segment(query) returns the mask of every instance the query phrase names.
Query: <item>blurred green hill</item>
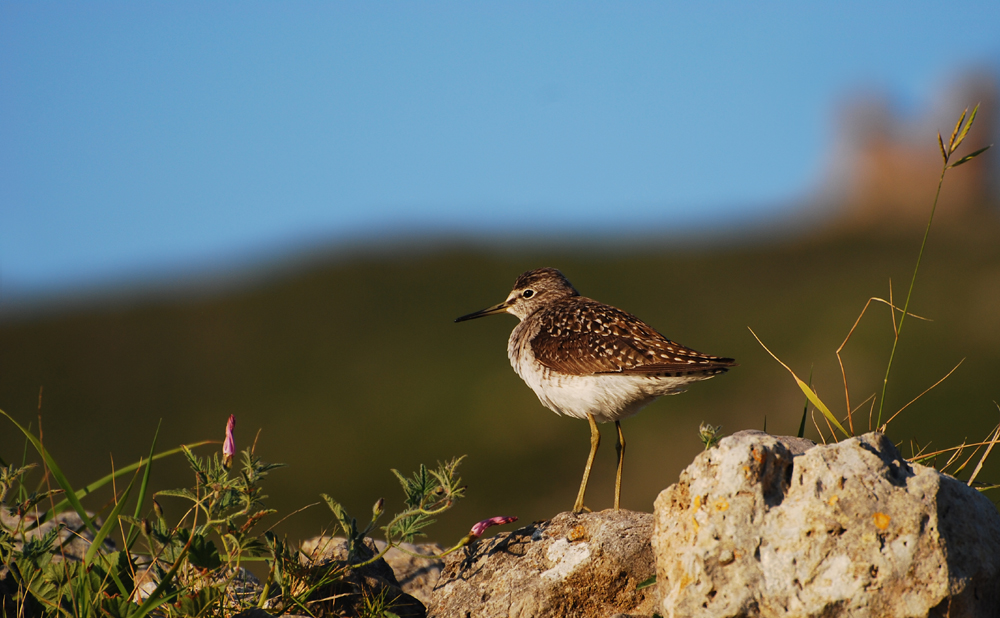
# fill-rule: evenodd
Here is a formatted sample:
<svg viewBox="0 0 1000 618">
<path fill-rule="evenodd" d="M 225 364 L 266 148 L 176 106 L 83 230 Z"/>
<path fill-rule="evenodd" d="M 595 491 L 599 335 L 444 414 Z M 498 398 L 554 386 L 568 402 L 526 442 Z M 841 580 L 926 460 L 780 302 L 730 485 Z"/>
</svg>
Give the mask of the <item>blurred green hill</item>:
<svg viewBox="0 0 1000 618">
<path fill-rule="evenodd" d="M 87 304 L 60 311 L 22 312 L 0 321 L 0 408 L 37 428 L 40 386 L 44 440 L 73 482 L 83 484 L 145 455 L 161 418 L 160 447 L 221 436 L 227 415 L 236 414 L 238 447 L 254 441 L 265 460 L 290 463 L 270 476 L 268 505 L 287 513 L 329 492 L 361 518 L 382 495 L 389 510 L 400 506 L 400 492 L 390 467 L 407 473 L 420 464 L 467 454 L 463 472 L 469 498 L 430 530 L 433 539 L 452 543 L 476 521 L 492 515 L 517 515 L 524 521 L 547 518 L 572 505 L 589 445 L 587 423 L 549 413 L 511 370 L 504 349 L 516 319 L 507 315 L 455 325 L 454 317 L 502 301 L 519 272 L 541 266 L 559 267 L 582 293 L 632 312 L 671 338 L 706 353 L 736 357 L 741 366 L 682 395 L 661 399 L 622 425 L 628 442 L 622 506 L 650 512 L 654 498 L 702 448 L 696 436 L 700 421 L 721 425 L 726 434 L 751 427 L 795 435 L 805 400 L 786 372 L 755 343 L 748 326 L 804 379 L 810 372 L 822 398 L 840 415 L 846 406 L 835 351 L 870 296 L 889 297 L 890 278 L 896 302 L 903 303 L 921 234 L 831 232 L 768 242 L 715 241 L 703 246 L 671 250 L 671 240 L 641 239 L 633 243 L 485 248 L 469 244 L 334 257 L 212 293 L 186 294 L 184 290 Z M 1000 228 L 993 220 L 933 230 L 910 310 L 934 321 L 907 320 L 888 390 L 886 409 L 893 412 L 966 359 L 956 373 L 894 420 L 889 433 L 909 453 L 909 439 L 945 448 L 965 438 L 983 439 L 1000 414 Z M 854 406 L 880 388 L 893 336 L 887 307 L 873 304 L 844 352 Z M 597 510 L 612 505 L 614 450 L 610 426 L 602 426 L 605 438 L 590 486 L 588 505 Z M 319 505 L 290 518 L 280 526 L 293 539 L 316 534 L 332 520 Z M 179 459 L 154 469 L 156 489 L 191 484 L 190 474 Z M 25 442 L 7 422 L 0 423 L 0 457 L 20 461 Z M 979 478 L 1000 482 L 1000 467 L 994 461 Z M 868 429 L 867 406 L 854 417 L 856 429 Z M 179 516 L 180 505 L 164 499 L 167 516 Z M 810 421 L 806 436 L 818 437 Z"/>
</svg>

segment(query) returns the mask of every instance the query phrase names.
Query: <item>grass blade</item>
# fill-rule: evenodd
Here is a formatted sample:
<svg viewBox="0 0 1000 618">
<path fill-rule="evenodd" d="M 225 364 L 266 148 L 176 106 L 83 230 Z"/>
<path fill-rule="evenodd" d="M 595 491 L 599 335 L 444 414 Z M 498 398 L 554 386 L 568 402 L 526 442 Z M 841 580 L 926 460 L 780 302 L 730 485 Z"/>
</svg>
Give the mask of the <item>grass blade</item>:
<svg viewBox="0 0 1000 618">
<path fill-rule="evenodd" d="M 949 142 L 949 152 L 953 152 L 955 145 L 955 141 L 962 124 L 966 117 L 968 113 L 968 108 L 965 108 L 954 129 L 951 135 Z"/>
<path fill-rule="evenodd" d="M 169 600 L 171 595 L 164 596 L 164 593 L 185 559 L 190 549 L 190 541 L 183 549 L 170 569 L 163 577 L 153 592 L 145 600 L 139 608 L 133 615 L 133 618 L 142 618 L 161 605 Z M 176 591 L 173 595 L 177 595 Z"/>
<path fill-rule="evenodd" d="M 949 166 L 949 168 L 957 167 L 971 160 L 984 152 L 989 149 L 993 145 L 989 145 L 970 154 L 965 156 L 955 163 Z"/>
<path fill-rule="evenodd" d="M 125 490 L 121 498 L 111 512 L 100 530 L 98 530 L 85 555 L 84 560 L 84 565 L 89 568 L 96 553 L 106 537 L 114 528 L 117 523 L 118 516 L 126 503 L 130 492 L 134 482 L 134 477 Z"/>
<path fill-rule="evenodd" d="M 118 522 L 118 517 L 122 509 L 126 503 L 131 489 L 134 483 L 134 477 L 120 499 L 105 522 L 92 541 L 84 557 L 84 564 L 88 569 L 94 558 L 98 554 L 100 547 L 107 536 L 115 527 Z M 126 597 L 130 591 L 125 587 L 119 576 L 115 570 L 114 565 L 109 565 L 107 573 L 115 583 L 121 595 Z"/>
<path fill-rule="evenodd" d="M 95 534 L 98 532 L 93 523 L 87 515 L 76 493 L 56 462 L 49 454 L 37 437 L 21 425 L 1 408 L 0 413 L 9 419 L 28 439 L 42 457 L 53 477 L 66 494 L 65 502 L 73 506 L 87 528 Z"/>
<path fill-rule="evenodd" d="M 913 399 L 897 411 L 883 424 L 877 430 L 884 433 L 886 430 L 889 423 L 904 410 L 915 402 L 928 392 L 940 384 L 959 368 L 965 359 L 964 358 L 944 376 Z"/>
<path fill-rule="evenodd" d="M 761 346 L 778 362 L 790 373 L 795 380 L 797 384 L 810 402 L 846 437 L 852 437 L 822 401 L 813 389 L 803 381 L 784 363 L 767 348 L 756 334 L 750 328 L 750 331 Z"/>
<path fill-rule="evenodd" d="M 184 448 L 196 448 L 207 444 L 219 442 L 214 440 L 205 440 L 165 451 L 150 458 L 147 462 L 143 460 L 126 466 L 87 485 L 75 494 L 81 498 L 111 482 L 113 480 L 123 475 L 134 471 L 144 464 L 170 456 L 182 452 Z M 69 504 L 68 500 L 64 500 L 55 506 L 54 510 L 57 511 Z"/>
<path fill-rule="evenodd" d="M 140 515 L 142 503 L 146 495 L 148 488 L 148 483 L 154 458 L 154 452 L 159 430 L 162 423 L 162 418 L 157 427 L 151 446 L 149 455 L 140 486 L 140 491 L 134 514 L 137 519 Z"/>
<path fill-rule="evenodd" d="M 997 429 L 996 429 L 984 454 L 978 463 L 967 483 L 971 487 L 973 483 L 978 475 L 986 460 L 990 454 L 993 447 L 1000 439 L 1000 425 L 998 425 Z"/>
<path fill-rule="evenodd" d="M 969 118 L 958 137 L 954 142 L 952 149 L 953 151 L 959 147 L 964 140 L 972 126 L 976 117 L 979 107 L 978 103 L 973 110 Z"/>
<path fill-rule="evenodd" d="M 136 520 L 140 518 L 142 505 L 145 499 L 148 488 L 148 483 L 154 458 L 154 453 L 159 431 L 162 423 L 162 419 L 160 419 L 152 443 L 141 483 L 133 516 Z M 125 540 L 126 550 L 129 550 L 139 536 L 134 525 L 130 525 L 129 532 Z"/>
<path fill-rule="evenodd" d="M 804 407 L 803 413 L 797 435 L 797 437 L 802 438 L 804 437 L 804 432 L 808 411 L 809 401 L 807 397 Z M 811 368 L 809 380 L 810 387 L 813 373 L 813 368 Z"/>
</svg>

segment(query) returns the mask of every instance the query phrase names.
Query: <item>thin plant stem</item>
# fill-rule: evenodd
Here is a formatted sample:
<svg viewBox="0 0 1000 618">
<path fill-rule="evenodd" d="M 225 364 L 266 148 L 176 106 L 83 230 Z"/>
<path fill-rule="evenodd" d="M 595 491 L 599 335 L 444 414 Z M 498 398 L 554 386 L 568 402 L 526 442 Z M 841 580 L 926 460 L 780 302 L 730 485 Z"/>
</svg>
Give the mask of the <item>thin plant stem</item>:
<svg viewBox="0 0 1000 618">
<path fill-rule="evenodd" d="M 941 171 L 930 215 L 920 248 L 904 306 L 895 335 L 883 383 L 876 426 L 881 427 L 881 419 L 889 376 L 902 327 L 906 317 L 920 264 L 927 241 L 938 202 L 945 174 L 948 168 L 947 161 Z"/>
</svg>

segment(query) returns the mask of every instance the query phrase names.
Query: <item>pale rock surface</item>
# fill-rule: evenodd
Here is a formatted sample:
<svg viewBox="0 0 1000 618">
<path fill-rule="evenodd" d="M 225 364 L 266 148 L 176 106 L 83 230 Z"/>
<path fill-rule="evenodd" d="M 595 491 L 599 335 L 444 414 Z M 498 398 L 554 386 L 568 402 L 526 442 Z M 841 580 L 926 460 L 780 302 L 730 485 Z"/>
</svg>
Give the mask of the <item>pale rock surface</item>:
<svg viewBox="0 0 1000 618">
<path fill-rule="evenodd" d="M 21 517 L 0 506 L 0 521 L 6 529 L 18 531 L 26 530 L 23 534 L 23 538 L 29 541 L 45 535 L 54 527 L 60 527 L 55 546 L 62 549 L 54 553 L 53 560 L 58 561 L 64 558 L 71 560 L 82 561 L 93 540 L 94 535 L 75 511 L 66 511 L 59 513 L 44 523 L 36 526 L 37 519 L 36 512 L 31 512 Z M 107 553 L 115 551 L 115 544 L 109 539 L 105 539 L 102 548 Z M 93 513 L 87 513 L 95 528 L 99 529 L 104 524 L 100 518 L 94 518 Z M 18 532 L 14 535 L 14 547 L 20 549 L 22 540 L 22 533 Z"/>
<path fill-rule="evenodd" d="M 396 547 L 390 548 L 383 557 L 388 566 L 392 569 L 401 589 L 418 600 L 426 606 L 430 601 L 432 591 L 438 580 L 440 574 L 443 569 L 443 560 L 435 557 L 443 553 L 446 549 L 436 543 L 415 544 L 407 543 L 401 543 Z M 380 552 L 385 546 L 385 542 L 381 540 L 374 540 L 376 547 Z M 418 554 L 427 558 L 412 555 Z"/>
<path fill-rule="evenodd" d="M 426 614 L 425 607 L 420 601 L 403 591 L 392 569 L 384 559 L 380 558 L 372 563 L 347 571 L 343 580 L 314 593 L 314 598 L 328 598 L 335 597 L 323 611 L 337 615 L 356 616 L 364 614 L 364 598 L 385 594 L 392 603 L 390 610 L 401 618 L 423 618 Z M 339 537 L 320 536 L 304 541 L 300 547 L 300 561 L 303 565 L 312 566 L 334 563 L 347 564 L 349 559 L 346 539 Z M 365 543 L 351 563 L 358 564 L 375 556 L 378 551 L 372 539 L 365 539 Z"/>
<path fill-rule="evenodd" d="M 636 590 L 637 585 L 654 575 L 654 565 L 651 545 L 652 514 L 607 510 L 602 512 L 580 514 L 562 513 L 550 520 L 477 542 L 448 556 L 428 609 L 428 615 L 437 618 L 537 618 L 573 616 L 602 618 L 619 614 L 648 615 L 653 612 L 653 587 Z"/>
<path fill-rule="evenodd" d="M 717 447 L 700 454 L 675 483 L 656 498 L 653 543 L 657 564 L 658 612 L 665 617 L 899 617 L 947 616 L 951 618 L 1000 616 L 1000 517 L 990 500 L 956 479 L 920 465 L 907 463 L 884 435 L 871 433 L 835 444 L 807 448 L 799 438 L 777 438 L 760 432 L 741 432 L 720 441 Z"/>
</svg>

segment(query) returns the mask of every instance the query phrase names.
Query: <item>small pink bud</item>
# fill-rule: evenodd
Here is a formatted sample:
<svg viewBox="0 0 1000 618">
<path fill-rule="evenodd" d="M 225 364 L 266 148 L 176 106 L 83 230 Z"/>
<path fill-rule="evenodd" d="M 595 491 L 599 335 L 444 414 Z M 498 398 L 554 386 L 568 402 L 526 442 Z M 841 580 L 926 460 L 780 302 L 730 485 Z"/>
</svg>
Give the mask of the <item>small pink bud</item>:
<svg viewBox="0 0 1000 618">
<path fill-rule="evenodd" d="M 231 414 L 228 419 L 226 427 L 226 435 L 223 447 L 223 464 L 227 469 L 231 467 L 234 454 L 235 454 L 235 444 L 234 431 L 236 422 L 235 419 L 235 415 Z"/>
<path fill-rule="evenodd" d="M 513 516 L 497 516 L 479 522 L 474 525 L 470 531 L 469 536 L 473 539 L 478 538 L 490 527 L 497 525 L 503 525 L 517 521 L 518 518 Z"/>
</svg>

